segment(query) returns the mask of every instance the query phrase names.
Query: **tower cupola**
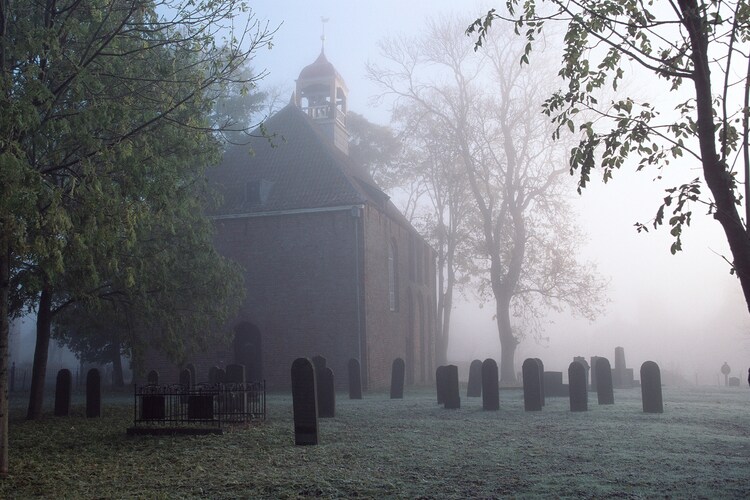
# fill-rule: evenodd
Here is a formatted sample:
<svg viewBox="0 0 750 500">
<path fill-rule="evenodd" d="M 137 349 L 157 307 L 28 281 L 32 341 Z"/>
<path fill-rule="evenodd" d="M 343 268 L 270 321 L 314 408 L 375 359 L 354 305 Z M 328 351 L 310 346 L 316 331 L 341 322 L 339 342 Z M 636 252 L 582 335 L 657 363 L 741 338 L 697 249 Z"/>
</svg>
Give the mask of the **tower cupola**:
<svg viewBox="0 0 750 500">
<path fill-rule="evenodd" d="M 295 104 L 319 125 L 325 136 L 329 138 L 336 147 L 348 154 L 348 145 L 349 135 L 346 129 L 346 123 L 348 91 L 343 79 L 326 57 L 323 48 L 321 53 L 313 63 L 302 69 L 296 82 Z"/>
</svg>

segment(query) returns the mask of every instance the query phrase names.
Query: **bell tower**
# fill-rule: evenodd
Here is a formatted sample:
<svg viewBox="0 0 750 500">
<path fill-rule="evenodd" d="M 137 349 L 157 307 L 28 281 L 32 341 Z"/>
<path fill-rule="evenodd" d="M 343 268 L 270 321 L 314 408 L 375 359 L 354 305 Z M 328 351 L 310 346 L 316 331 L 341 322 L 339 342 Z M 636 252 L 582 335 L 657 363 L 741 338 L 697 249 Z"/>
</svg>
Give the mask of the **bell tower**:
<svg viewBox="0 0 750 500">
<path fill-rule="evenodd" d="M 296 82 L 296 88 L 294 98 L 296 105 L 317 123 L 323 133 L 340 150 L 348 155 L 348 145 L 349 135 L 346 129 L 346 120 L 348 105 L 348 90 L 343 79 L 330 62 L 326 58 L 323 45 L 319 56 L 313 63 L 302 69 Z M 325 35 L 320 39 L 325 42 Z"/>
</svg>

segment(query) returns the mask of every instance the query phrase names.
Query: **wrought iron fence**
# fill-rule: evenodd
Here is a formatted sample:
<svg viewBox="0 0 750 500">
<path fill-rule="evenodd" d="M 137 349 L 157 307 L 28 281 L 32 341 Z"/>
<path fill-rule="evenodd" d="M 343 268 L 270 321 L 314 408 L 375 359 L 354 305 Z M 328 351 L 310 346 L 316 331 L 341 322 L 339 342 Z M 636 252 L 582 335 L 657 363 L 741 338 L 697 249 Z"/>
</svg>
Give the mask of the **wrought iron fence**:
<svg viewBox="0 0 750 500">
<path fill-rule="evenodd" d="M 219 432 L 226 424 L 244 423 L 254 420 L 266 420 L 266 400 L 265 381 L 261 382 L 237 383 L 200 384 L 190 387 L 180 384 L 134 386 L 134 427 L 135 432 L 162 429 L 187 430 L 212 429 Z"/>
</svg>

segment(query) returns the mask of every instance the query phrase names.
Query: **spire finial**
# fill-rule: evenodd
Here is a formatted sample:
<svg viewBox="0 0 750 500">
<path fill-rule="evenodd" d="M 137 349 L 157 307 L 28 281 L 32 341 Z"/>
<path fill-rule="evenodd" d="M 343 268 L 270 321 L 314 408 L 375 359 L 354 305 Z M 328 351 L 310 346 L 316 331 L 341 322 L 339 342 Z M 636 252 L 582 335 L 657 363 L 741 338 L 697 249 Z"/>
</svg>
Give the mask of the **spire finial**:
<svg viewBox="0 0 750 500">
<path fill-rule="evenodd" d="M 325 23 L 326 23 L 331 19 L 329 18 L 323 17 L 321 16 L 322 29 L 321 42 L 321 52 L 324 53 L 325 35 Z"/>
</svg>

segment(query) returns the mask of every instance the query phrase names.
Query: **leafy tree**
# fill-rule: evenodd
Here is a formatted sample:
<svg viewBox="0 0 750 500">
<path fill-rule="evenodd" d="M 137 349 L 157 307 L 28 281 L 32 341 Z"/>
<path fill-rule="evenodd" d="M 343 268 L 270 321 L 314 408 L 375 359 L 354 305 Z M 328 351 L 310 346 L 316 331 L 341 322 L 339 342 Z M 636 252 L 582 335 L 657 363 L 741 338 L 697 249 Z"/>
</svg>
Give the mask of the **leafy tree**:
<svg viewBox="0 0 750 500">
<path fill-rule="evenodd" d="M 586 186 L 597 167 L 606 183 L 621 166 L 632 165 L 637 169 L 655 168 L 664 172 L 677 170 L 684 179 L 669 189 L 650 224 L 635 224 L 640 232 L 667 224 L 674 239 L 671 253 L 682 250 L 681 232 L 690 224 L 695 206 L 704 208 L 722 227 L 731 251 L 730 269 L 738 278 L 750 310 L 750 240 L 748 234 L 750 179 L 750 129 L 748 115 L 750 96 L 750 56 L 746 48 L 750 30 L 750 6 L 747 1 L 715 1 L 679 0 L 662 3 L 627 0 L 571 1 L 512 1 L 507 2 L 508 15 L 492 10 L 469 26 L 467 34 L 477 33 L 477 48 L 485 44 L 494 20 L 510 21 L 528 41 L 520 62 L 529 63 L 532 50 L 546 24 L 558 22 L 566 27 L 559 76 L 568 84 L 547 98 L 542 109 L 556 126 L 556 137 L 563 128 L 581 132 L 580 143 L 570 151 L 570 171 L 579 173 L 579 192 Z M 614 100 L 600 98 L 610 88 L 615 90 L 628 78 L 649 79 L 655 89 L 664 83 L 664 92 L 680 103 L 673 109 L 663 110 L 666 98 L 655 104 L 630 96 Z M 689 168 L 695 163 L 702 168 L 702 177 L 695 177 Z M 744 173 L 744 193 L 737 176 Z M 744 194 L 745 214 L 740 213 Z"/>
<path fill-rule="evenodd" d="M 544 72 L 524 70 L 513 62 L 522 48 L 511 39 L 496 37 L 485 39 L 491 50 L 475 55 L 455 20 L 431 21 L 423 38 L 392 40 L 383 44 L 384 56 L 390 61 L 387 69 L 373 68 L 372 74 L 385 90 L 396 96 L 397 104 L 415 107 L 421 112 L 411 116 L 427 116 L 436 131 L 435 141 L 447 139 L 454 145 L 458 170 L 441 180 L 447 184 L 457 177 L 465 182 L 472 201 L 472 211 L 467 223 L 477 231 L 468 239 L 474 243 L 472 262 L 480 277 L 480 289 L 494 299 L 501 347 L 501 381 L 508 384 L 516 382 L 514 359 L 516 347 L 527 332 L 540 333 L 542 317 L 548 308 L 559 309 L 564 307 L 593 318 L 602 302 L 604 285 L 589 265 L 579 263 L 576 258 L 579 232 L 573 223 L 563 191 L 560 147 L 555 147 L 543 122 L 527 112 L 535 106 L 544 81 Z"/>
<path fill-rule="evenodd" d="M 145 271 L 142 237 L 148 233 L 148 220 L 155 217 L 167 235 L 183 232 L 196 241 L 203 241 L 205 229 L 198 225 L 179 227 L 181 213 L 196 209 L 182 193 L 205 165 L 217 161 L 221 148 L 216 129 L 208 119 L 216 90 L 237 82 L 252 85 L 236 73 L 260 46 L 269 43 L 271 33 L 251 17 L 239 30 L 231 28 L 234 18 L 247 10 L 243 3 L 230 0 L 187 2 L 132 0 L 109 0 L 46 2 L 0 0 L 0 241 L 0 430 L 0 475 L 7 473 L 8 316 L 30 309 L 38 310 L 37 339 L 29 417 L 39 416 L 50 328 L 53 316 L 70 304 L 123 294 L 144 297 Z M 165 339 L 173 338 L 181 325 L 165 323 L 172 328 L 155 330 Z M 155 239 L 150 248 L 158 258 L 160 247 Z M 163 252 L 164 260 L 180 254 Z"/>
</svg>

